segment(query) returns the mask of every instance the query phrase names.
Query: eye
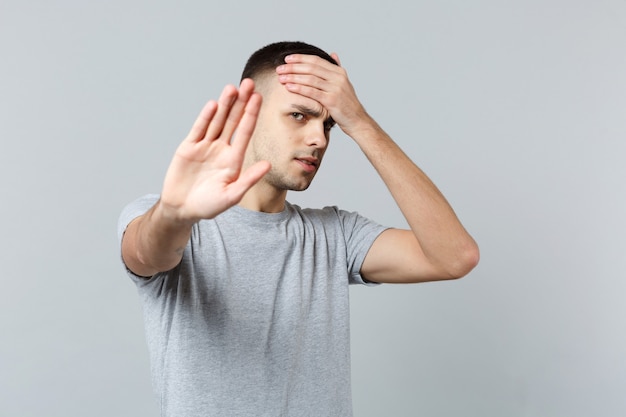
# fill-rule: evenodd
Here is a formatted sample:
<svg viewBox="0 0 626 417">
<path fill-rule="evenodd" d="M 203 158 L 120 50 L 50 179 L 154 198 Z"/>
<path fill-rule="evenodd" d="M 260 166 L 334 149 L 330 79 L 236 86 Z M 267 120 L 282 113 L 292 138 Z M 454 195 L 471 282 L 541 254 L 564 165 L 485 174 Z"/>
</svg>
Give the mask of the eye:
<svg viewBox="0 0 626 417">
<path fill-rule="evenodd" d="M 328 121 L 324 122 L 324 128 L 326 131 L 330 131 L 336 124 L 337 123 L 333 120 Z"/>
<path fill-rule="evenodd" d="M 292 118 L 297 121 L 304 121 L 305 119 L 305 118 L 304 114 L 297 112 L 292 112 L 291 115 Z"/>
</svg>

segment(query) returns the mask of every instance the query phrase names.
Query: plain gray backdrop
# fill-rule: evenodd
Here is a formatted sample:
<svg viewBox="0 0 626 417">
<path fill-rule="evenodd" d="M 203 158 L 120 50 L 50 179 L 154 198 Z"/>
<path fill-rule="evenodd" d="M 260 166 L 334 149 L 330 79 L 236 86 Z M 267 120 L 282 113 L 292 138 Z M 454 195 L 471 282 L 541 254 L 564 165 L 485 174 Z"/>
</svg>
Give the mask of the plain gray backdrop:
<svg viewBox="0 0 626 417">
<path fill-rule="evenodd" d="M 626 416 L 626 163 L 626 2 L 622 0 L 439 1 L 375 2 L 321 0 L 314 2 L 145 1 L 0 1 L 0 176 L 2 183 L 1 218 L 0 415 L 25 417 L 122 416 L 156 416 L 138 296 L 119 261 L 116 222 L 124 204 L 148 192 L 158 192 L 171 155 L 207 99 L 216 98 L 225 84 L 235 83 L 250 52 L 277 40 L 303 40 L 338 53 L 368 111 L 440 187 L 481 247 L 482 262 L 467 278 L 452 282 L 351 289 L 354 415 L 359 416 L 488 416 Z M 321 172 L 307 192 L 288 196 L 291 201 L 306 206 L 340 205 L 391 226 L 406 227 L 405 221 L 373 169 L 350 140 L 336 129 Z"/>
</svg>

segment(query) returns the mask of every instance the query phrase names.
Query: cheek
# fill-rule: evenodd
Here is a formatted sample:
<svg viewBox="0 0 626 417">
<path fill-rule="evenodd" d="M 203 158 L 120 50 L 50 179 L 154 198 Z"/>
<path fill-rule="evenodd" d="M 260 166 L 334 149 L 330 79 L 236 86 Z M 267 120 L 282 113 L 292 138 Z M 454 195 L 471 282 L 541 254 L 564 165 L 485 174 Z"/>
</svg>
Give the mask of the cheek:
<svg viewBox="0 0 626 417">
<path fill-rule="evenodd" d="M 270 136 L 264 134 L 255 138 L 255 142 L 250 144 L 253 148 L 254 155 L 256 160 L 266 160 L 270 162 L 274 165 L 279 161 L 280 153 L 280 148 L 276 146 L 275 140 Z"/>
</svg>

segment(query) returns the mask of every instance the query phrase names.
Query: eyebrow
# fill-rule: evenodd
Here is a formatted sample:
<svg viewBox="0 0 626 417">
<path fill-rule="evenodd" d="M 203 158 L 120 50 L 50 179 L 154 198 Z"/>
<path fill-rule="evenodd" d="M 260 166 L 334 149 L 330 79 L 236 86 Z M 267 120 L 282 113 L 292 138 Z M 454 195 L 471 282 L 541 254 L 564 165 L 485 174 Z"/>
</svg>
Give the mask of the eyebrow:
<svg viewBox="0 0 626 417">
<path fill-rule="evenodd" d="M 309 116 L 316 117 L 318 118 L 321 117 L 322 113 L 321 111 L 304 105 L 296 104 L 292 104 L 292 107 L 300 112 Z"/>
<path fill-rule="evenodd" d="M 318 118 L 322 116 L 322 111 L 304 105 L 296 104 L 292 104 L 292 108 L 293 108 L 306 115 L 313 117 Z M 330 116 L 324 121 L 324 122 L 334 126 L 335 122 L 331 116 Z"/>
</svg>

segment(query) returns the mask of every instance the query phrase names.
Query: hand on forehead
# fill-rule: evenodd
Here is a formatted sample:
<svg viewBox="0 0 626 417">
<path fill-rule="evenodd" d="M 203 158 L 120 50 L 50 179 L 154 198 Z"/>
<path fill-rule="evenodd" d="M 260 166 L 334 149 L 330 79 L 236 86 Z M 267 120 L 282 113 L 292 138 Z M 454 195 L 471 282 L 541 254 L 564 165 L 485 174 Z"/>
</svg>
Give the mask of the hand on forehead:
<svg viewBox="0 0 626 417">
<path fill-rule="evenodd" d="M 336 78 L 333 73 L 333 67 L 338 67 L 322 58 L 314 55 L 309 55 L 296 54 L 285 57 L 285 63 L 276 68 L 276 73 L 279 84 L 280 82 L 290 94 L 294 94 L 303 98 L 305 102 L 303 104 L 319 113 L 321 111 L 326 112 L 326 109 L 319 99 L 324 92 L 335 82 Z"/>
<path fill-rule="evenodd" d="M 291 91 L 286 85 L 280 83 L 275 75 L 268 80 L 266 90 L 267 94 L 264 98 L 264 104 L 271 106 L 277 106 L 314 117 L 319 117 L 325 119 L 329 117 L 329 111 L 319 102 L 308 96 Z"/>
</svg>

